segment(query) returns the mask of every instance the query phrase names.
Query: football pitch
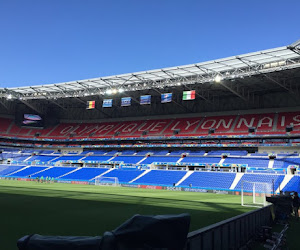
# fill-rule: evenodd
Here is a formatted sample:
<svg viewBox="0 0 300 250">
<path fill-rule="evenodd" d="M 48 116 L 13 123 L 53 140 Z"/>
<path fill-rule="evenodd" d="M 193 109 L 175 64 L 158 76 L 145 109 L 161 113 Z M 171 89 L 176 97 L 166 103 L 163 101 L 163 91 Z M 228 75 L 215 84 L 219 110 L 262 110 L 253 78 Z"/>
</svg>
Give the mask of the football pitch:
<svg viewBox="0 0 300 250">
<path fill-rule="evenodd" d="M 83 235 L 92 236 L 101 235 L 106 231 L 111 231 L 135 214 L 151 215 L 189 213 L 191 217 L 190 231 L 192 231 L 251 210 L 253 208 L 241 207 L 240 196 L 219 194 L 184 192 L 176 191 L 142 189 L 119 187 L 113 187 L 51 183 L 39 183 L 33 182 L 0 180 L 0 211 L 1 215 L 0 238 L 0 248 L 6 250 L 17 249 L 16 242 L 22 236 L 35 233 L 47 235 Z"/>
</svg>

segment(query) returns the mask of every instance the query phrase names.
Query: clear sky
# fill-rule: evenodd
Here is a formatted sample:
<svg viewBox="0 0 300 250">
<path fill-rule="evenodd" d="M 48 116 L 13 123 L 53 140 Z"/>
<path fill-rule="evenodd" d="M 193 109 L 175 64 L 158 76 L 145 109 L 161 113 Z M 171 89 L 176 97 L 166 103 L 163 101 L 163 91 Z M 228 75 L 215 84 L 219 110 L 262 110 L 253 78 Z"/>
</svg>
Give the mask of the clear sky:
<svg viewBox="0 0 300 250">
<path fill-rule="evenodd" d="M 300 39 L 300 23 L 299 19 L 300 5 L 300 0 L 155 0 L 4 0 L 0 0 L 0 87 L 12 87 L 63 82 L 126 73 L 194 63 L 231 56 L 287 45 Z"/>
</svg>

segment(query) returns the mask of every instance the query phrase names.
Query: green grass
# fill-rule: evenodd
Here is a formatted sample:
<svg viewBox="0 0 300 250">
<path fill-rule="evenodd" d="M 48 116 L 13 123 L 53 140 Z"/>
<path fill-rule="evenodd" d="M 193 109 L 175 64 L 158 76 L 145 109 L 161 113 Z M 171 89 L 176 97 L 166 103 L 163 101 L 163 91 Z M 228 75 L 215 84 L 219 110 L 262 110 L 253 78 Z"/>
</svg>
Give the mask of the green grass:
<svg viewBox="0 0 300 250">
<path fill-rule="evenodd" d="M 25 235 L 36 233 L 48 235 L 101 235 L 106 231 L 112 230 L 135 214 L 155 215 L 160 214 L 176 214 L 186 212 L 191 214 L 191 224 L 190 231 L 192 231 L 251 210 L 240 205 L 240 196 L 228 195 L 157 190 L 111 187 L 89 186 L 90 185 L 52 184 L 29 182 L 0 180 L 0 211 L 1 215 L 0 238 L 1 249 L 9 250 L 16 249 L 16 240 Z"/>
</svg>

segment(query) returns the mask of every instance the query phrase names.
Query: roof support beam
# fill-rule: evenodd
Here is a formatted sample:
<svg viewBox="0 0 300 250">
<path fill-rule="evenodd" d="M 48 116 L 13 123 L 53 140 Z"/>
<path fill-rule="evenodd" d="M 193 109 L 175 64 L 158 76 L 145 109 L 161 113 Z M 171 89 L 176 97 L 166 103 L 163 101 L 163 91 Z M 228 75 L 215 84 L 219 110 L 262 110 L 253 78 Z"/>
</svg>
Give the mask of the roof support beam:
<svg viewBox="0 0 300 250">
<path fill-rule="evenodd" d="M 9 107 L 7 106 L 5 102 L 0 99 L 0 103 L 6 110 L 10 111 Z"/>
<path fill-rule="evenodd" d="M 223 82 L 220 82 L 221 85 L 230 91 L 237 96 L 244 100 L 245 102 L 249 102 L 248 98 L 247 98 L 243 95 L 241 93 L 240 94 L 238 90 L 233 88 L 233 86 L 229 86 Z"/>
<path fill-rule="evenodd" d="M 20 99 L 21 102 L 25 104 L 25 105 L 29 107 L 40 114 L 42 114 L 43 116 L 44 112 L 44 111 L 38 107 L 32 104 L 27 101 Z"/>
</svg>

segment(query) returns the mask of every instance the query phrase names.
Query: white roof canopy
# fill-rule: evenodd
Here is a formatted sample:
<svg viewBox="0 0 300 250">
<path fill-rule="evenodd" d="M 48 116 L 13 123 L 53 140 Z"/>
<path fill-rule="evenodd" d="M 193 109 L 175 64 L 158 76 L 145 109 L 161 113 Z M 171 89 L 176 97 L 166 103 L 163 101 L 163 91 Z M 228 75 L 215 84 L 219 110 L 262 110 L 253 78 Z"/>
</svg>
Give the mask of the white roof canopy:
<svg viewBox="0 0 300 250">
<path fill-rule="evenodd" d="M 300 40 L 291 45 L 252 53 L 215 60 L 200 63 L 160 69 L 97 78 L 61 83 L 23 87 L 11 88 L 6 88 L 0 89 L 0 97 L 6 97 L 9 93 L 14 98 L 35 99 L 56 98 L 85 96 L 99 94 L 103 94 L 109 89 L 122 89 L 126 91 L 131 91 L 144 89 L 148 89 L 165 86 L 171 86 L 183 84 L 200 84 L 206 82 L 214 81 L 215 76 L 219 76 L 223 79 L 229 79 L 260 74 L 300 67 Z"/>
</svg>

